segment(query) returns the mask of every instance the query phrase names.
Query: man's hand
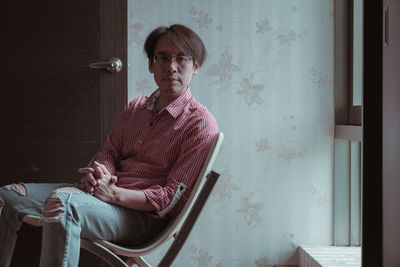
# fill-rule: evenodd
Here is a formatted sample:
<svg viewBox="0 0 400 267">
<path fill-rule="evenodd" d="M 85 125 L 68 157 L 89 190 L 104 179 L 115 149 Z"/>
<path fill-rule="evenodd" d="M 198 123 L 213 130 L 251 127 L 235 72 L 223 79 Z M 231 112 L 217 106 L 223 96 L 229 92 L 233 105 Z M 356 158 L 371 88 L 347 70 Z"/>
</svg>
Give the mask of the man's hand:
<svg viewBox="0 0 400 267">
<path fill-rule="evenodd" d="M 93 195 L 99 199 L 105 202 L 111 203 L 115 203 L 116 197 L 117 186 L 115 186 L 116 180 L 117 182 L 117 177 L 111 174 L 105 167 L 105 166 L 96 162 L 97 166 L 94 168 L 95 172 L 95 176 L 99 179 L 97 179 L 97 184 L 93 189 Z"/>
<path fill-rule="evenodd" d="M 113 181 L 114 185 L 117 179 L 116 176 L 112 176 L 109 172 L 105 167 L 105 166 L 95 161 L 94 164 L 96 165 L 93 167 L 86 167 L 78 169 L 79 173 L 86 174 L 81 179 L 79 184 L 79 188 L 83 190 L 85 190 L 89 193 L 93 195 L 94 191 L 94 189 L 98 184 L 98 182 L 104 180 L 105 184 L 110 182 Z"/>
<path fill-rule="evenodd" d="M 95 161 L 93 167 L 87 167 L 79 169 L 79 172 L 85 174 L 85 175 L 81 180 L 80 188 L 85 189 L 94 196 L 102 201 L 133 209 L 146 211 L 150 211 L 155 209 L 153 205 L 149 203 L 145 194 L 141 191 L 128 189 L 116 186 L 117 177 L 113 175 L 102 165 Z"/>
<path fill-rule="evenodd" d="M 94 188 L 97 184 L 97 182 L 94 176 L 95 171 L 93 168 L 89 167 L 84 167 L 86 168 L 81 168 L 77 171 L 82 174 L 84 174 L 86 175 L 82 177 L 79 184 L 79 188 L 83 190 L 86 190 L 88 193 L 93 194 Z"/>
</svg>

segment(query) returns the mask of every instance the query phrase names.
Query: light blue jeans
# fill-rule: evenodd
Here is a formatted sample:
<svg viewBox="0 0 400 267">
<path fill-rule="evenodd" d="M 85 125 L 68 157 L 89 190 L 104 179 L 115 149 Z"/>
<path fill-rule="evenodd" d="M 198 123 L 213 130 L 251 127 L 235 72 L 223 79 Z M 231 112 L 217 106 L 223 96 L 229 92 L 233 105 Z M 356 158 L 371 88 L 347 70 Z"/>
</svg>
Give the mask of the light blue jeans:
<svg viewBox="0 0 400 267">
<path fill-rule="evenodd" d="M 104 202 L 89 194 L 77 188 L 75 184 L 15 184 L 0 187 L 0 266 L 4 267 L 9 266 L 17 238 L 17 232 L 20 228 L 25 214 L 41 216 L 43 222 L 42 245 L 40 263 L 40 267 L 78 266 L 80 249 L 80 238 L 94 238 L 103 239 L 121 244 L 134 244 L 143 242 L 157 235 L 166 225 L 167 221 L 153 217 L 143 212 L 125 208 Z M 57 208 L 43 213 L 46 201 L 52 201 Z"/>
</svg>

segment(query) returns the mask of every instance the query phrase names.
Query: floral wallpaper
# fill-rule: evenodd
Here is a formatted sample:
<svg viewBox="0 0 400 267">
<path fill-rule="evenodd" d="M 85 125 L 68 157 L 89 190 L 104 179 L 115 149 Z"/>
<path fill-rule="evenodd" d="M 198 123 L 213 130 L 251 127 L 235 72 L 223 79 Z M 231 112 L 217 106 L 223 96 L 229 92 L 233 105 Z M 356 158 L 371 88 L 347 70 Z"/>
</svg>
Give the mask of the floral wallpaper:
<svg viewBox="0 0 400 267">
<path fill-rule="evenodd" d="M 225 138 L 214 168 L 221 176 L 201 216 L 173 266 L 240 266 L 270 267 L 276 264 L 298 265 L 297 247 L 302 244 L 311 245 L 331 245 L 333 233 L 333 212 L 332 203 L 333 181 L 332 171 L 333 149 L 333 0 L 140 0 L 128 0 L 129 58 L 129 99 L 143 94 L 148 95 L 157 87 L 147 67 L 147 60 L 143 50 L 143 43 L 149 32 L 157 26 L 178 23 L 189 26 L 201 36 L 208 50 L 208 57 L 200 71 L 194 78 L 191 85 L 192 94 L 213 113 Z M 160 253 L 147 257 L 151 263 L 160 259 Z"/>
</svg>

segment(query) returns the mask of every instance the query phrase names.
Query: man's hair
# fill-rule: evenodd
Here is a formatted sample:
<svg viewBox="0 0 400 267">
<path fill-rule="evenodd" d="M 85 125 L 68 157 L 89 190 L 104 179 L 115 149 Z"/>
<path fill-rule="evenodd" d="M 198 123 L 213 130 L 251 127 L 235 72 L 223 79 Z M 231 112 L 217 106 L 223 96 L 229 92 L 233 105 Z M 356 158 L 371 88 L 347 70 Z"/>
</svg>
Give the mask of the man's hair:
<svg viewBox="0 0 400 267">
<path fill-rule="evenodd" d="M 150 61 L 154 56 L 154 52 L 159 39 L 164 35 L 168 40 L 172 42 L 185 53 L 193 57 L 194 61 L 198 63 L 200 67 L 205 60 L 207 52 L 204 44 L 201 39 L 194 31 L 183 25 L 178 24 L 174 24 L 169 27 L 163 26 L 158 27 L 151 32 L 146 39 L 144 46 L 144 49 Z"/>
</svg>

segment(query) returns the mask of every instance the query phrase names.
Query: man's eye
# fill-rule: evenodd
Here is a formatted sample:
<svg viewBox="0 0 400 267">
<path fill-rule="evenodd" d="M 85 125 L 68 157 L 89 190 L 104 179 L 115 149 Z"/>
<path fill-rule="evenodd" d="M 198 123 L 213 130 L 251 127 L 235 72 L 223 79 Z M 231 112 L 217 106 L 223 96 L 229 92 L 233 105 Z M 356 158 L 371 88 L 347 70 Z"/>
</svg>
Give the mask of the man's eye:
<svg viewBox="0 0 400 267">
<path fill-rule="evenodd" d="M 183 56 L 179 56 L 175 58 L 178 60 L 176 61 L 181 62 L 183 62 L 187 59 Z"/>
</svg>

